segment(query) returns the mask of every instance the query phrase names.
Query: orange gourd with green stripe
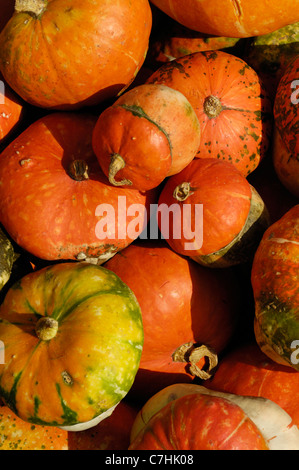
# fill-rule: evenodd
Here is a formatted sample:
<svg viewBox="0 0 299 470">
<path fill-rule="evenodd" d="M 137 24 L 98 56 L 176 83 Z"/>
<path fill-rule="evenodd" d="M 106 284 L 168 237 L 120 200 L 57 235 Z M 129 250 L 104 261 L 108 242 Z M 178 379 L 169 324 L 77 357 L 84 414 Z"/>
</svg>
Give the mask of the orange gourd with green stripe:
<svg viewBox="0 0 299 470">
<path fill-rule="evenodd" d="M 0 338 L 4 345 L 5 363 L 0 365 L 0 396 L 7 406 L 23 420 L 36 424 L 58 426 L 68 429 L 80 425 L 91 427 L 108 415 L 127 393 L 132 385 L 138 368 L 143 344 L 143 331 L 140 307 L 133 292 L 113 273 L 103 267 L 83 262 L 70 262 L 53 265 L 26 275 L 9 290 L 0 308 Z"/>
<path fill-rule="evenodd" d="M 109 179 L 110 183 L 116 186 L 126 186 L 143 191 L 149 190 L 158 186 L 166 177 L 179 172 L 194 158 L 198 150 L 201 135 L 199 122 L 195 112 L 188 100 L 182 93 L 165 85 L 155 84 L 145 84 L 135 87 L 122 95 L 114 104 L 103 111 L 98 119 L 93 132 L 93 148 L 103 172 Z"/>
</svg>

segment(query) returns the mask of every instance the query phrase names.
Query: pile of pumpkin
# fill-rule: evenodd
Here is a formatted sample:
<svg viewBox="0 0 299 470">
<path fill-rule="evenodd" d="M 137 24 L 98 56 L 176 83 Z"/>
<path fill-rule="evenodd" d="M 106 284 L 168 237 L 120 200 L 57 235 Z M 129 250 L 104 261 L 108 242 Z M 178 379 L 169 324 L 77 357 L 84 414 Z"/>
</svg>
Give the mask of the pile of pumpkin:
<svg viewBox="0 0 299 470">
<path fill-rule="evenodd" d="M 299 449 L 299 180 L 299 0 L 272 1 L 270 12 L 266 3 L 253 0 L 176 1 L 164 0 L 107 0 L 1 0 L 0 25 L 0 309 L 0 450 L 212 450 Z"/>
</svg>

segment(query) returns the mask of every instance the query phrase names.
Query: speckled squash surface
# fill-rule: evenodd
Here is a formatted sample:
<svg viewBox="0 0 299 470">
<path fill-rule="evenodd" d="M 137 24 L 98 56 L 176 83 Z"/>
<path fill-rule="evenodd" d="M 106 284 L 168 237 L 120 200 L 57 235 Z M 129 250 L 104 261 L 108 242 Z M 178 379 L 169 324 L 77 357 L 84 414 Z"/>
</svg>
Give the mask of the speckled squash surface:
<svg viewBox="0 0 299 470">
<path fill-rule="evenodd" d="M 16 12 L 2 31 L 0 38 L 0 70 L 9 84 L 23 99 L 31 104 L 44 108 L 67 109 L 93 105 L 115 96 L 130 84 L 143 64 L 148 46 L 148 42 L 152 24 L 152 16 L 148 0 L 119 0 L 116 6 L 113 0 L 62 0 L 58 2 L 54 0 L 16 0 Z"/>
<path fill-rule="evenodd" d="M 147 220 L 148 214 L 146 207 L 153 199 L 154 194 L 143 193 L 130 188 L 119 188 L 111 185 L 101 170 L 92 148 L 92 133 L 97 117 L 83 113 L 75 113 L 55 112 L 39 119 L 32 124 L 4 149 L 0 159 L 0 221 L 7 232 L 18 245 L 36 257 L 48 260 L 71 259 L 94 259 L 97 263 L 108 258 L 137 238 Z M 138 225 L 131 230 L 127 230 L 127 224 L 136 220 L 136 215 L 126 213 L 131 204 L 136 204 L 139 212 Z M 108 209 L 109 216 L 103 211 Z"/>
<path fill-rule="evenodd" d="M 275 170 L 280 180 L 288 190 L 299 199 L 299 132 L 298 128 L 299 112 L 299 56 L 289 62 L 278 85 L 274 105 L 274 133 L 272 153 L 273 162 Z"/>
<path fill-rule="evenodd" d="M 16 128 L 18 124 L 21 120 L 23 115 L 23 104 L 21 100 L 10 88 L 5 82 L 4 80 L 1 80 L 1 73 L 0 76 L 0 143 L 2 144 L 5 137 L 9 135 L 12 129 Z"/>
<path fill-rule="evenodd" d="M 72 262 L 53 265 L 31 273 L 24 277 L 9 290 L 0 309 L 0 337 L 4 344 L 5 354 L 5 364 L 0 364 L 0 395 L 5 404 L 22 419 L 34 424 L 57 426 L 69 426 L 87 422 L 99 416 L 118 404 L 127 393 L 132 385 L 139 364 L 143 342 L 143 331 L 140 307 L 132 291 L 112 272 L 102 267 L 83 262 Z"/>
<path fill-rule="evenodd" d="M 256 339 L 262 351 L 273 360 L 281 364 L 289 366 L 299 370 L 298 362 L 293 357 L 296 353 L 297 343 L 299 336 L 299 291 L 298 287 L 299 279 L 299 242 L 298 238 L 299 222 L 299 204 L 292 208 L 280 219 L 273 224 L 266 230 L 255 254 L 251 274 L 251 281 L 255 303 L 255 318 L 254 327 Z"/>
<path fill-rule="evenodd" d="M 146 82 L 164 84 L 180 91 L 187 97 L 196 112 L 201 128 L 201 140 L 197 156 L 201 158 L 216 158 L 227 161 L 235 165 L 244 176 L 248 176 L 257 166 L 268 150 L 271 129 L 272 105 L 256 72 L 243 60 L 233 55 L 223 51 L 210 51 L 194 53 L 161 65 Z"/>
<path fill-rule="evenodd" d="M 68 445 L 68 432 L 55 427 L 37 425 L 29 423 L 19 418 L 9 407 L 0 405 L 0 451 L 3 450 L 22 451 L 27 450 L 33 451 L 40 450 L 50 451 L 54 450 L 69 450 Z"/>
</svg>

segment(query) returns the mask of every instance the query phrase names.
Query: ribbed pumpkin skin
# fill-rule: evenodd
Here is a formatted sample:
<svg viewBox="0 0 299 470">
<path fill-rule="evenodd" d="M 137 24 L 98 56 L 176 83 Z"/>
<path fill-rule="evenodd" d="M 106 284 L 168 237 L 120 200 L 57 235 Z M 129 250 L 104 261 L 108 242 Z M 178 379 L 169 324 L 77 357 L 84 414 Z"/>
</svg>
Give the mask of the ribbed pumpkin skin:
<svg viewBox="0 0 299 470">
<path fill-rule="evenodd" d="M 106 262 L 104 266 L 114 272 L 133 290 L 141 307 L 145 339 L 139 369 L 130 393 L 142 400 L 147 396 L 176 381 L 185 381 L 190 382 L 193 378 L 189 371 L 189 362 L 175 362 L 172 357 L 176 349 L 187 343 L 198 345 L 205 344 L 219 355 L 229 343 L 235 330 L 240 303 L 238 292 L 237 280 L 230 270 L 225 273 L 221 270 L 208 270 L 189 259 L 179 255 L 169 248 L 166 242 L 158 241 L 152 242 L 144 241 L 135 242 Z M 198 368 L 206 366 L 204 358 L 198 362 Z"/>
<path fill-rule="evenodd" d="M 295 425 L 299 426 L 299 411 L 298 407 L 299 393 L 299 375 L 297 371 L 289 367 L 278 364 L 263 353 L 256 343 L 248 343 L 237 347 L 227 354 L 223 356 L 215 373 L 211 379 L 205 381 L 205 387 L 213 390 L 231 393 L 239 395 L 248 396 L 263 397 L 271 400 L 283 408 L 292 418 Z"/>
<path fill-rule="evenodd" d="M 63 259 L 77 259 L 79 255 L 97 258 L 125 247 L 135 239 L 142 230 L 142 226 L 136 228 L 136 232 L 123 230 L 127 227 L 118 221 L 119 205 L 119 197 L 125 197 L 127 209 L 132 203 L 139 204 L 141 223 L 147 221 L 147 212 L 144 207 L 149 203 L 149 195 L 129 188 L 117 188 L 111 185 L 101 170 L 92 149 L 91 139 L 96 117 L 91 115 L 61 112 L 48 115 L 35 122 L 21 134 L 2 152 L 0 160 L 0 221 L 13 239 L 28 252 L 42 259 L 52 260 Z M 109 204 L 114 209 L 115 219 L 107 222 L 109 234 L 101 233 L 97 229 L 103 213 L 99 214 L 96 208 L 102 204 Z M 89 178 L 78 182 L 70 176 L 69 167 L 77 159 L 88 165 Z M 128 215 L 125 224 L 133 220 L 135 216 Z"/>
<path fill-rule="evenodd" d="M 11 450 L 15 451 L 34 450 L 68 450 L 68 432 L 55 427 L 33 425 L 21 419 L 17 416 L 6 406 L 0 406 L 0 450 Z"/>
<path fill-rule="evenodd" d="M 241 59 L 222 51 L 209 51 L 196 53 L 168 62 L 157 69 L 147 81 L 147 83 L 160 83 L 181 91 L 189 100 L 197 115 L 201 129 L 201 140 L 197 156 L 201 158 L 216 158 L 228 161 L 236 166 L 243 175 L 247 176 L 256 168 L 268 149 L 271 126 L 270 115 L 272 109 L 270 101 L 256 72 Z"/>
<path fill-rule="evenodd" d="M 60 1 L 48 0 L 44 11 L 37 16 L 26 12 L 20 12 L 15 15 L 3 30 L 0 39 L 0 68 L 3 75 L 12 88 L 29 103 L 42 107 L 68 110 L 88 105 L 93 105 L 115 96 L 131 83 L 142 65 L 146 54 L 152 22 L 151 10 L 147 0 L 121 0 L 116 4 L 111 0 L 64 0 Z"/>
<path fill-rule="evenodd" d="M 263 235 L 254 257 L 251 274 L 251 281 L 255 303 L 255 334 L 257 341 L 263 352 L 275 361 L 281 364 L 293 367 L 299 371 L 299 364 L 292 363 L 293 341 L 297 341 L 299 337 L 299 291 L 298 287 L 299 277 L 299 246 L 298 241 L 299 219 L 299 205 L 295 205 L 284 216 L 269 227 Z"/>
<path fill-rule="evenodd" d="M 197 394 L 191 394 L 179 398 L 171 402 L 154 415 L 137 436 L 130 446 L 128 450 L 269 450 L 261 432 L 253 422 L 240 407 L 223 398 Z"/>
<path fill-rule="evenodd" d="M 151 2 L 171 17 L 189 28 L 203 33 L 221 36 L 236 37 L 250 37 L 268 33 L 276 30 L 288 24 L 298 21 L 298 0 L 286 0 L 282 3 L 277 0 L 259 2 L 259 0 L 237 0 L 233 1 L 227 0 L 202 0 L 199 2 L 195 0 L 188 0 L 183 3 L 179 0 L 151 0 Z"/>
<path fill-rule="evenodd" d="M 273 145 L 273 162 L 275 170 L 279 178 L 286 188 L 299 199 L 299 133 L 298 129 L 299 109 L 299 84 L 298 80 L 299 62 L 299 57 L 288 64 L 278 85 L 274 105 L 274 115 L 275 129 Z"/>
<path fill-rule="evenodd" d="M 0 310 L 0 336 L 5 346 L 5 364 L 0 366 L 0 394 L 5 403 L 21 418 L 32 423 L 56 426 L 65 426 L 88 421 L 101 414 L 115 405 L 125 396 L 132 385 L 139 364 L 143 341 L 143 332 L 140 308 L 133 293 L 117 276 L 101 267 L 86 263 L 60 263 L 32 273 L 24 277 L 8 291 Z M 38 338 L 35 329 L 39 318 L 46 316 L 58 320 L 58 330 L 55 337 L 47 341 Z"/>
<path fill-rule="evenodd" d="M 178 91 L 163 85 L 155 84 L 145 84 L 135 87 L 122 95 L 112 106 L 104 110 L 97 121 L 93 134 L 93 148 L 103 171 L 108 178 L 112 173 L 111 164 L 115 155 L 122 158 L 125 166 L 117 172 L 112 181 L 109 179 L 112 184 L 117 184 L 125 180 L 123 185 L 142 191 L 150 190 L 157 186 L 168 176 L 182 170 L 195 156 L 199 147 L 201 134 L 198 120 L 195 112 L 185 96 Z"/>
</svg>

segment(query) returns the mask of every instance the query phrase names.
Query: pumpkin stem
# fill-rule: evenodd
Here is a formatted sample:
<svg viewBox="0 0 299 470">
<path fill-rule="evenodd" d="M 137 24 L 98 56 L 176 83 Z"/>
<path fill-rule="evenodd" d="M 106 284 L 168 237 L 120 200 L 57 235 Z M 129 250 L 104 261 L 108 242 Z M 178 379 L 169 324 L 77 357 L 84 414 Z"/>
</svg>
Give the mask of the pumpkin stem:
<svg viewBox="0 0 299 470">
<path fill-rule="evenodd" d="M 37 337 L 41 340 L 46 341 L 50 340 L 56 336 L 58 329 L 58 321 L 51 317 L 41 317 L 37 322 L 35 327 L 35 331 L 37 335 Z"/>
<path fill-rule="evenodd" d="M 127 179 L 124 179 L 120 181 L 115 181 L 115 177 L 118 171 L 119 171 L 125 167 L 125 162 L 121 155 L 117 154 L 113 154 L 111 158 L 111 163 L 110 161 L 108 177 L 110 183 L 115 186 L 132 185 L 131 181 Z"/>
<path fill-rule="evenodd" d="M 181 201 L 181 202 L 186 200 L 193 192 L 191 186 L 189 182 L 183 182 L 176 187 L 173 192 L 173 196 L 176 200 Z"/>
<path fill-rule="evenodd" d="M 223 108 L 221 102 L 218 97 L 214 96 L 215 95 L 211 95 L 205 98 L 203 106 L 205 114 L 210 118 L 214 118 L 218 116 L 222 110 Z"/>
<path fill-rule="evenodd" d="M 70 163 L 68 171 L 69 176 L 73 179 L 77 181 L 89 180 L 88 167 L 86 161 L 82 160 L 75 160 Z"/>
<path fill-rule="evenodd" d="M 15 10 L 17 13 L 21 12 L 25 12 L 33 15 L 37 17 L 41 15 L 43 13 L 47 6 L 47 0 L 15 0 Z"/>
<path fill-rule="evenodd" d="M 174 362 L 183 362 L 190 363 L 189 368 L 189 372 L 193 375 L 203 380 L 206 380 L 212 377 L 218 363 L 218 357 L 215 351 L 207 345 L 203 345 L 197 346 L 191 342 L 180 345 L 173 354 L 172 358 Z M 208 368 L 206 369 L 202 368 L 206 365 L 206 359 L 208 359 Z M 199 362 L 202 367 L 201 369 L 199 366 Z"/>
</svg>

